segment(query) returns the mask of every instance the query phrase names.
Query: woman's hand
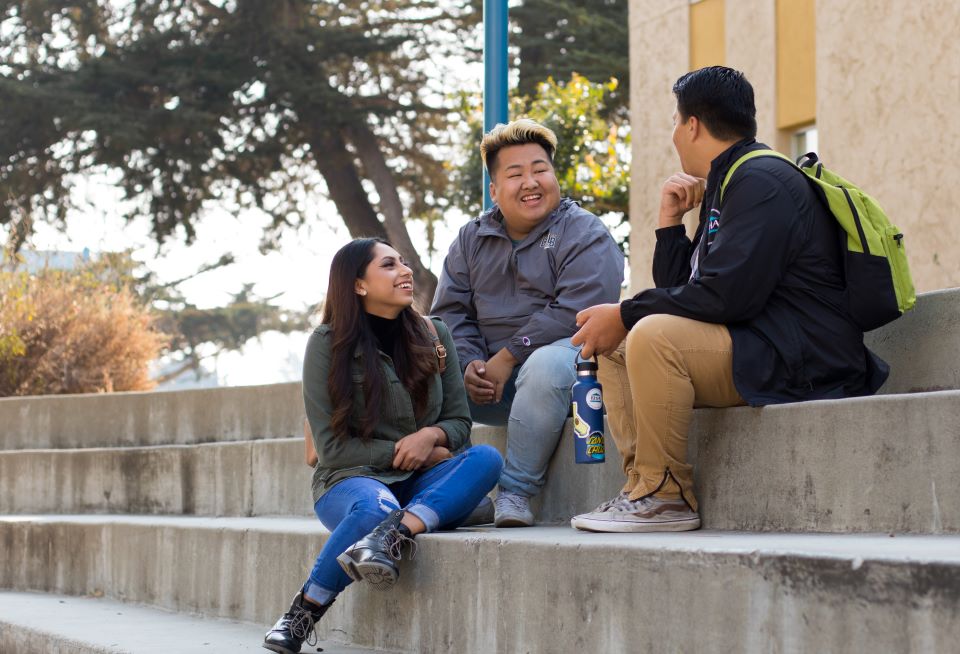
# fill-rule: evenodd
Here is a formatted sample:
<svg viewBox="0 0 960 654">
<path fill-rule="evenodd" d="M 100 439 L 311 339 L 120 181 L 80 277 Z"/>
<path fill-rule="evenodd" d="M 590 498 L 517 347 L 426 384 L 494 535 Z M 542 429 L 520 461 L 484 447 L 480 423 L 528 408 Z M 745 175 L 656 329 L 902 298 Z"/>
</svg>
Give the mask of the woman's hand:
<svg viewBox="0 0 960 654">
<path fill-rule="evenodd" d="M 407 471 L 419 469 L 427 463 L 440 440 L 438 433 L 443 431 L 436 427 L 427 427 L 408 435 L 399 440 L 395 446 L 395 456 L 392 464 L 394 468 Z"/>
<path fill-rule="evenodd" d="M 452 454 L 448 448 L 441 446 L 435 446 L 427 460 L 421 467 L 421 469 L 427 469 L 445 460 L 452 458 Z"/>
</svg>

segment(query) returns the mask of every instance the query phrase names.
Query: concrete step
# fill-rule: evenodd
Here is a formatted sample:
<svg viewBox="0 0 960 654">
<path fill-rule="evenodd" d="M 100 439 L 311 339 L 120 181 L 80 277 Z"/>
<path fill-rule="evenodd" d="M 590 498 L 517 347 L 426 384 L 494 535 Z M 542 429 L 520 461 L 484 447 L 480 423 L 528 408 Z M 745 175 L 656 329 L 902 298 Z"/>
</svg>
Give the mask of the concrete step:
<svg viewBox="0 0 960 654">
<path fill-rule="evenodd" d="M 703 523 L 708 528 L 761 531 L 960 533 L 960 399 L 960 390 L 765 407 L 694 411 L 688 456 L 695 463 Z M 262 515 L 311 515 L 310 470 L 302 462 L 302 439 L 290 438 L 183 446 L 0 452 L 0 513 L 154 513 L 239 516 Z M 545 491 L 534 501 L 540 523 L 561 523 L 615 495 L 623 481 L 619 459 L 610 438 L 606 464 L 575 465 L 572 432 L 569 427 L 551 461 Z M 473 440 L 505 449 L 505 430 L 482 425 L 474 427 Z"/>
<path fill-rule="evenodd" d="M 706 531 L 672 534 L 590 534 L 560 526 L 510 530 L 474 529 L 420 537 L 417 558 L 404 562 L 398 586 L 389 594 L 351 586 L 321 622 L 322 635 L 360 646 L 416 652 L 538 653 L 655 651 L 712 652 L 879 651 L 888 652 L 953 652 L 960 629 L 960 536 L 920 536 L 726 533 Z M 302 519 L 81 516 L 0 517 L 0 587 L 81 595 L 98 594 L 166 609 L 270 625 L 301 582 L 326 534 L 315 520 Z"/>
<path fill-rule="evenodd" d="M 22 654 L 211 654 L 219 651 L 242 652 L 264 652 L 261 644 L 266 628 L 257 624 L 179 614 L 156 608 L 130 604 L 102 598 L 19 592 L 0 592 L 0 652 Z M 352 647 L 323 640 L 317 644 L 325 654 L 368 654 L 378 650 Z M 304 652 L 320 651 L 313 647 L 304 646 Z"/>
<path fill-rule="evenodd" d="M 0 513 L 119 513 L 247 516 L 254 515 L 313 515 L 310 487 L 312 470 L 303 463 L 303 436 L 291 438 L 185 445 L 141 447 L 29 450 L 0 452 Z"/>
<path fill-rule="evenodd" d="M 303 406 L 300 382 L 282 384 L 175 391 L 0 398 L 0 450 L 140 446 L 168 444 L 187 444 L 297 436 L 302 434 Z"/>
<path fill-rule="evenodd" d="M 303 407 L 299 382 L 271 385 L 165 392 L 148 392 L 15 398 L 0 398 L 0 450 L 132 446 L 184 444 L 297 436 L 302 433 Z M 900 319 L 867 335 L 867 343 L 892 365 L 892 374 L 881 393 L 896 393 L 933 390 L 960 389 L 960 302 L 960 289 L 948 289 L 920 295 L 915 309 Z"/>
<path fill-rule="evenodd" d="M 921 294 L 914 309 L 892 323 L 865 335 L 865 343 L 891 365 L 891 375 L 879 392 L 885 394 L 960 389 L 960 287 Z"/>
</svg>

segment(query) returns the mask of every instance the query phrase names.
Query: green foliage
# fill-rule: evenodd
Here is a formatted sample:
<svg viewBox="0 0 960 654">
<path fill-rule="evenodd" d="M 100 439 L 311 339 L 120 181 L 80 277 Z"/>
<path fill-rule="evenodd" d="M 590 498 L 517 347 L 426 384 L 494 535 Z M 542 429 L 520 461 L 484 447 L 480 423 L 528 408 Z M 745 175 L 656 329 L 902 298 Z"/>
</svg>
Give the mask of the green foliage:
<svg viewBox="0 0 960 654">
<path fill-rule="evenodd" d="M 519 5 L 510 9 L 511 20 L 520 29 L 512 38 L 519 46 L 519 93 L 527 97 L 536 94 L 539 83 L 550 78 L 564 80 L 576 73 L 593 80 L 616 79 L 619 85 L 607 93 L 604 99 L 604 114 L 612 110 L 625 112 L 629 97 L 629 59 L 628 0 L 525 0 Z"/>
<path fill-rule="evenodd" d="M 621 223 L 628 222 L 630 133 L 625 120 L 612 115 L 604 115 L 605 100 L 619 87 L 616 79 L 605 83 L 593 83 L 581 75 L 573 74 L 567 82 L 556 82 L 552 78 L 539 84 L 533 97 L 516 96 L 511 99 L 510 118 L 529 117 L 551 128 L 557 135 L 558 147 L 554 157 L 554 164 L 562 194 L 578 201 L 588 210 L 598 215 L 614 213 Z M 470 133 L 460 166 L 451 167 L 451 183 L 456 190 L 451 194 L 461 199 L 460 208 L 469 215 L 477 215 L 481 207 L 481 191 L 479 143 L 482 135 L 482 113 L 477 99 L 462 94 L 460 101 L 466 119 L 463 130 Z"/>
</svg>

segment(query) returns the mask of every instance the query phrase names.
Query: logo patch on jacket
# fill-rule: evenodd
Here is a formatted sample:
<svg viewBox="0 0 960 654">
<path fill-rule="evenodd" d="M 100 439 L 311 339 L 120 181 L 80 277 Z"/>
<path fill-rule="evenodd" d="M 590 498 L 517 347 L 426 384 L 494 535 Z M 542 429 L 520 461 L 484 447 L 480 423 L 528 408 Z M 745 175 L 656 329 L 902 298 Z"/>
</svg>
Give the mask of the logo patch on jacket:
<svg viewBox="0 0 960 654">
<path fill-rule="evenodd" d="M 547 249 L 553 248 L 556 246 L 558 239 L 558 235 L 551 233 L 547 233 L 541 240 L 539 244 L 540 248 Z"/>
<path fill-rule="evenodd" d="M 720 226 L 720 211 L 714 208 L 710 210 L 707 222 L 706 237 L 706 245 L 709 246 L 714 240 L 717 232 Z"/>
</svg>

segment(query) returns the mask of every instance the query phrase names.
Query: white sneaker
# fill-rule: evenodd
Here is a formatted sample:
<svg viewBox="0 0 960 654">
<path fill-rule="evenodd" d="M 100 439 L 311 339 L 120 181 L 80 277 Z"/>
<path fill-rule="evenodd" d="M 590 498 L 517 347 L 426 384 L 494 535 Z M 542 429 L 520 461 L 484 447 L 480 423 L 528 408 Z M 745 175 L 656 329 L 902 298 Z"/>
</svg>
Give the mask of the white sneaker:
<svg viewBox="0 0 960 654">
<path fill-rule="evenodd" d="M 579 522 L 581 518 L 613 510 L 629 510 L 632 506 L 628 499 L 628 493 L 621 491 L 617 496 L 610 500 L 604 502 L 597 506 L 593 511 L 575 516 L 571 519 L 571 526 L 575 528 L 579 528 Z"/>
<path fill-rule="evenodd" d="M 494 501 L 495 515 L 494 521 L 495 527 L 529 527 L 534 525 L 534 517 L 529 507 L 529 498 L 516 493 L 509 492 L 501 489 Z"/>
<path fill-rule="evenodd" d="M 699 514 L 691 509 L 683 500 L 669 500 L 652 497 L 648 497 L 633 501 L 619 497 L 601 505 L 596 511 L 576 516 L 571 520 L 571 526 L 582 530 L 600 532 L 672 532 L 698 529 L 701 524 Z"/>
</svg>

